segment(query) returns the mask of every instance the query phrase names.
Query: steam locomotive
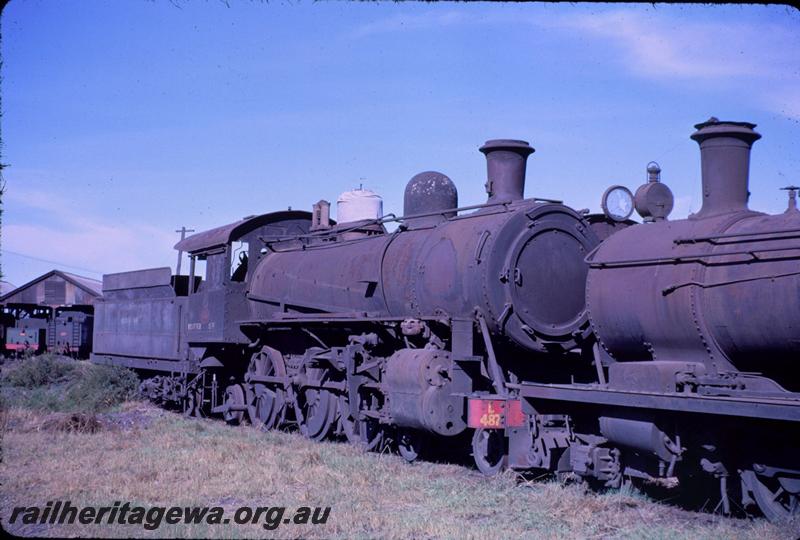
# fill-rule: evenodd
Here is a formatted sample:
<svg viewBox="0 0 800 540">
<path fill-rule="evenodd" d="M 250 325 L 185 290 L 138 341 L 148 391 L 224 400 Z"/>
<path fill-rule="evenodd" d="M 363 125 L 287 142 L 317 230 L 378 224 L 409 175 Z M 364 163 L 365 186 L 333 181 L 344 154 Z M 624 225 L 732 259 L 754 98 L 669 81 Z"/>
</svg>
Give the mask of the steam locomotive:
<svg viewBox="0 0 800 540">
<path fill-rule="evenodd" d="M 415 175 L 406 187 L 403 216 L 343 215 L 334 223 L 326 200 L 315 204 L 312 212 L 289 210 L 254 216 L 186 238 L 174 247 L 190 256 L 189 276 L 175 275 L 166 267 L 103 276 L 104 297 L 96 306 L 93 362 L 135 368 L 142 376 L 142 391 L 153 400 L 179 407 L 188 415 L 219 415 L 231 424 L 249 423 L 265 431 L 292 426 L 311 439 L 342 438 L 366 450 L 392 446 L 410 462 L 434 448 L 466 446 L 481 471 L 490 476 L 506 468 L 552 471 L 561 477 L 614 488 L 629 480 L 666 489 L 701 486 L 729 514 L 735 504 L 759 509 L 772 521 L 800 515 L 800 385 L 797 359 L 800 351 L 800 216 L 792 189 L 787 212 L 770 216 L 747 209 L 750 149 L 759 136 L 753 124 L 712 120 L 695 126 L 702 162 L 703 207 L 687 219 L 667 220 L 674 201 L 655 164 L 649 167 L 650 180 L 633 194 L 617 185 L 603 195 L 603 215 L 574 210 L 558 201 L 523 197 L 526 165 L 533 148 L 525 141 L 493 139 L 480 148 L 487 160 L 487 203 L 459 208 L 456 186 L 446 175 L 431 171 Z M 638 224 L 629 219 L 634 207 L 646 222 Z"/>
</svg>

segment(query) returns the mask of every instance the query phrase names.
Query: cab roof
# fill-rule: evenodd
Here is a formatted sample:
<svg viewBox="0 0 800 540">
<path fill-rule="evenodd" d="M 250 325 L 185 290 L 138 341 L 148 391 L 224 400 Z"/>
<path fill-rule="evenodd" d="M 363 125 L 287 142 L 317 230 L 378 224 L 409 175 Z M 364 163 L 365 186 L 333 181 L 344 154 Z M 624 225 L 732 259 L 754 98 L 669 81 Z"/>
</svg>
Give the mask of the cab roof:
<svg viewBox="0 0 800 540">
<path fill-rule="evenodd" d="M 306 211 L 298 211 L 288 210 L 247 217 L 238 221 L 192 235 L 177 243 L 174 248 L 191 254 L 204 252 L 222 247 L 252 231 L 265 225 L 286 220 L 303 219 L 311 220 L 311 213 Z"/>
</svg>

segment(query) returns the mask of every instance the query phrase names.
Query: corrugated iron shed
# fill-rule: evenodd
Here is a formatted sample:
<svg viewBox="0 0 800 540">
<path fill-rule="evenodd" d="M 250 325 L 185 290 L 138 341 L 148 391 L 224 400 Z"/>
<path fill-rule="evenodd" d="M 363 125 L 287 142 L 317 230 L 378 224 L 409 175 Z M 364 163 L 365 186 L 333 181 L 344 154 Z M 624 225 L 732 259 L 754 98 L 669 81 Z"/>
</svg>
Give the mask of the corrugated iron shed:
<svg viewBox="0 0 800 540">
<path fill-rule="evenodd" d="M 7 293 L 0 297 L 0 304 L 23 304 L 56 307 L 68 305 L 93 305 L 95 300 L 102 296 L 102 282 L 97 280 L 58 270 L 53 270 Z"/>
</svg>

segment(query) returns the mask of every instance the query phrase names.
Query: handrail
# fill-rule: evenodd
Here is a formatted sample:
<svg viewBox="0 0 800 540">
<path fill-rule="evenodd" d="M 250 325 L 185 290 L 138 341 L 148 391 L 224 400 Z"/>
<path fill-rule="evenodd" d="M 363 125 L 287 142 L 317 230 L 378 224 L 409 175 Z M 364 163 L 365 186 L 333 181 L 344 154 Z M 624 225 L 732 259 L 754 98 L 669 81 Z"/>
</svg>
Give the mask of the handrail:
<svg viewBox="0 0 800 540">
<path fill-rule="evenodd" d="M 746 233 L 729 233 L 699 237 L 685 238 L 677 238 L 672 241 L 677 245 L 704 242 L 713 242 L 714 240 L 730 238 L 747 237 L 760 237 L 772 235 L 785 234 L 800 233 L 800 228 L 795 229 L 777 230 Z M 756 241 L 756 240 L 742 240 L 743 242 Z M 787 238 L 785 237 L 779 237 L 775 240 Z M 763 238 L 757 238 L 757 240 L 764 240 Z"/>
<path fill-rule="evenodd" d="M 501 202 L 479 204 L 411 215 L 399 217 L 392 213 L 386 215 L 376 219 L 365 220 L 357 222 L 353 225 L 343 229 L 336 229 L 334 233 L 338 234 L 355 231 L 371 225 L 380 225 L 393 222 L 400 222 L 413 219 L 443 215 L 451 213 L 456 213 L 472 210 L 502 206 L 506 208 L 516 201 L 499 201 Z M 269 237 L 265 237 L 259 236 L 259 239 L 266 244 L 290 240 L 310 238 L 319 238 L 328 235 L 334 229 L 327 229 L 311 233 L 296 235 L 289 235 Z M 534 197 L 526 200 L 536 202 L 556 204 L 564 204 L 561 200 Z"/>
</svg>

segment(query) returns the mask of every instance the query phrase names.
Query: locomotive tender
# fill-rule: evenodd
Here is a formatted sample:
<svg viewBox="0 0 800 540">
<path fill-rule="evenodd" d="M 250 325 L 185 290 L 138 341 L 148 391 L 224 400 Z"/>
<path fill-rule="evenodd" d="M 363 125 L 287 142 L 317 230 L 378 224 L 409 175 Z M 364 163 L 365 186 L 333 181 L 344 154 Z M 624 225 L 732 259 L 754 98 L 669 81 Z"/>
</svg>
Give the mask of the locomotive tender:
<svg viewBox="0 0 800 540">
<path fill-rule="evenodd" d="M 669 221 L 672 193 L 654 177 L 626 201 L 624 187 L 606 192 L 636 207 L 647 223 L 635 225 L 622 210 L 596 215 L 576 211 L 557 201 L 523 197 L 527 156 L 534 151 L 525 141 L 493 140 L 480 147 L 487 160 L 486 204 L 459 208 L 455 184 L 441 172 L 418 173 L 406 186 L 403 217 L 375 216 L 334 224 L 323 200 L 311 212 L 287 211 L 255 216 L 184 239 L 175 248 L 190 254 L 190 276 L 172 276 L 169 267 L 104 276 L 104 298 L 96 307 L 94 362 L 134 367 L 143 375 L 142 391 L 157 401 L 176 404 L 190 415 L 220 414 L 229 424 L 248 422 L 265 430 L 292 425 L 310 439 L 343 438 L 368 450 L 393 444 L 407 460 L 415 460 L 427 447 L 459 445 L 469 436 L 477 468 L 490 475 L 506 467 L 522 470 L 539 469 L 613 488 L 632 478 L 667 489 L 709 481 L 725 513 L 735 504 L 758 507 L 771 520 L 800 515 L 800 387 L 797 363 L 800 346 L 800 216 L 791 190 L 790 208 L 773 217 L 747 209 L 750 148 L 759 136 L 750 124 L 710 119 L 692 135 L 701 148 L 703 208 L 688 219 Z M 198 264 L 206 264 L 205 280 L 195 276 Z"/>
</svg>

